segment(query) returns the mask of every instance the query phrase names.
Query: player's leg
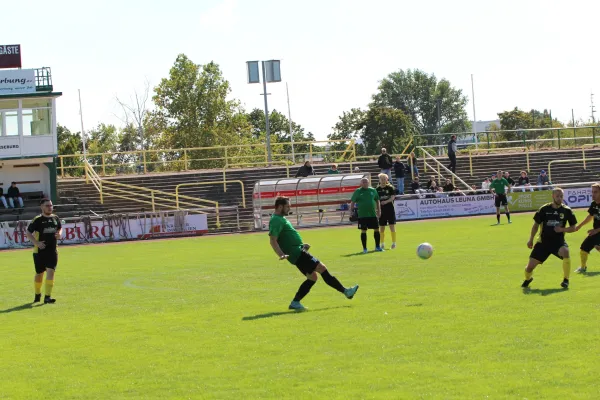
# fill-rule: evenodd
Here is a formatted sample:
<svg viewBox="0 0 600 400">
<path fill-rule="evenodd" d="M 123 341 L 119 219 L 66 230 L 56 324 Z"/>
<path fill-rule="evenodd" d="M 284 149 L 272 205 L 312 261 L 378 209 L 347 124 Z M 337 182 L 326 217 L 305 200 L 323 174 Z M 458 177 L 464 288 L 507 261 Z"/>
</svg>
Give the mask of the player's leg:
<svg viewBox="0 0 600 400">
<path fill-rule="evenodd" d="M 360 236 L 363 249 L 363 253 L 367 253 L 368 252 L 367 247 L 367 232 L 368 228 L 367 219 L 363 218 L 359 218 L 358 221 L 358 227 L 361 231 L 361 235 Z"/>
<path fill-rule="evenodd" d="M 379 229 L 379 220 L 375 217 L 374 217 L 370 219 L 370 224 L 369 228 L 374 230 L 374 234 L 375 248 L 376 251 L 383 251 L 383 250 L 380 246 L 380 241 L 381 237 Z"/>
<path fill-rule="evenodd" d="M 595 247 L 593 237 L 589 236 L 581 243 L 580 249 L 580 267 L 574 272 L 579 273 L 583 273 L 587 272 L 587 261 L 591 250 Z"/>
<path fill-rule="evenodd" d="M 35 291 L 34 299 L 34 303 L 41 301 L 41 290 L 43 283 L 43 279 L 45 271 L 45 267 L 41 263 L 38 258 L 38 254 L 33 254 L 34 264 L 35 271 L 36 273 L 34 277 L 34 293 Z"/>
<path fill-rule="evenodd" d="M 352 299 L 359 287 L 358 285 L 349 288 L 345 288 L 338 279 L 330 274 L 325 265 L 320 262 L 319 263 L 314 270 L 319 273 L 322 277 L 326 284 L 333 288 L 339 292 L 343 293 L 348 299 Z"/>
<path fill-rule="evenodd" d="M 506 216 L 509 224 L 511 223 L 510 212 L 508 204 L 508 200 L 506 195 L 504 195 L 503 202 L 504 207 Z"/>
<path fill-rule="evenodd" d="M 380 245 L 383 250 L 385 247 L 385 225 L 381 223 L 383 222 L 380 219 L 380 225 L 379 229 L 380 235 Z"/>
<path fill-rule="evenodd" d="M 288 308 L 294 310 L 301 311 L 306 309 L 300 302 L 310 291 L 318 279 L 318 276 L 315 271 L 315 268 L 319 261 L 308 253 L 303 251 L 296 262 L 296 266 L 307 279 L 301 284 L 298 290 Z"/>
<path fill-rule="evenodd" d="M 521 287 L 527 288 L 533 280 L 532 274 L 534 270 L 538 265 L 543 264 L 552 253 L 547 247 L 541 243 L 536 243 L 530 255 L 529 261 L 525 269 L 525 279 Z"/>
<path fill-rule="evenodd" d="M 392 242 L 391 250 L 396 248 L 396 232 L 395 227 L 396 225 L 394 221 L 393 225 L 391 222 L 389 226 L 391 234 Z"/>
<path fill-rule="evenodd" d="M 500 224 L 500 208 L 498 204 L 496 207 L 496 212 L 497 224 Z"/>
<path fill-rule="evenodd" d="M 52 304 L 57 301 L 51 297 L 54 284 L 55 269 L 56 269 L 58 257 L 56 254 L 47 256 L 45 264 L 46 270 L 45 292 L 44 301 L 45 304 Z"/>
<path fill-rule="evenodd" d="M 569 249 L 566 243 L 558 250 L 559 257 L 562 258 L 563 264 L 563 274 L 564 278 L 561 284 L 561 287 L 565 288 L 565 289 L 569 287 L 569 282 L 571 266 L 570 254 Z"/>
</svg>

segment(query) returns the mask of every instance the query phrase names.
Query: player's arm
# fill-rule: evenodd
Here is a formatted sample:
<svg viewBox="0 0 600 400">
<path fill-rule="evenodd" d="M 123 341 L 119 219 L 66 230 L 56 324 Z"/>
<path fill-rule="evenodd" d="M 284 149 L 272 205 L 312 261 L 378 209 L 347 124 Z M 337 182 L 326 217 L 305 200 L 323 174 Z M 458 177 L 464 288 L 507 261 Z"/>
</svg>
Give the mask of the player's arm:
<svg viewBox="0 0 600 400">
<path fill-rule="evenodd" d="M 29 225 L 27 228 L 26 233 L 27 237 L 34 245 L 40 249 L 44 249 L 45 247 L 45 242 L 43 241 L 39 241 L 34 237 L 33 233 L 40 230 L 39 229 L 38 224 L 39 220 L 38 219 L 34 219 Z"/>
<path fill-rule="evenodd" d="M 354 209 L 357 198 L 356 191 L 355 191 L 352 196 L 350 202 L 351 200 L 350 207 L 350 213 L 352 216 Z"/>
<path fill-rule="evenodd" d="M 270 236 L 270 244 L 273 249 L 279 258 L 281 260 L 286 259 L 288 256 L 281 249 L 277 241 L 278 238 L 274 236 Z"/>
<path fill-rule="evenodd" d="M 540 225 L 538 222 L 534 222 L 534 223 L 531 229 L 529 241 L 528 241 L 527 245 L 530 250 L 533 246 L 533 243 L 534 239 L 538 232 Z"/>
<path fill-rule="evenodd" d="M 61 239 L 62 235 L 62 224 L 60 220 L 60 219 L 57 218 L 57 225 L 58 229 L 56 233 L 55 234 L 56 239 Z"/>
<path fill-rule="evenodd" d="M 381 217 L 381 205 L 379 201 L 374 202 L 376 203 L 376 214 L 378 218 Z"/>
<path fill-rule="evenodd" d="M 580 230 L 583 226 L 591 222 L 594 218 L 594 216 L 592 215 L 587 215 L 585 219 L 576 227 L 576 231 Z"/>
<path fill-rule="evenodd" d="M 565 226 L 566 225 L 568 221 L 569 227 L 555 227 L 555 231 L 557 232 L 572 233 L 577 231 L 577 220 L 574 213 L 570 210 L 569 213 L 567 217 L 567 222 L 565 222 Z"/>
</svg>

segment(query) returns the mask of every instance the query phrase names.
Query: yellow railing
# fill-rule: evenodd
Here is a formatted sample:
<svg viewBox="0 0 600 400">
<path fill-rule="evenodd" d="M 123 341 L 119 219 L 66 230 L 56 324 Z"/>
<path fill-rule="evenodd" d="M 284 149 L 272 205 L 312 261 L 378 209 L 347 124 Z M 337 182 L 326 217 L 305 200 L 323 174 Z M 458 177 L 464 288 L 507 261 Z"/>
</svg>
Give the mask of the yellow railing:
<svg viewBox="0 0 600 400">
<path fill-rule="evenodd" d="M 452 178 L 452 181 L 458 180 L 461 183 L 469 190 L 473 190 L 471 186 L 464 181 L 458 176 L 450 170 L 445 166 L 438 160 L 428 152 L 428 151 L 421 147 L 420 150 L 422 151 L 424 159 L 424 165 L 425 167 L 428 165 L 427 160 L 428 158 L 434 161 L 438 168 L 438 177 L 441 176 L 441 170 L 443 170 L 449 174 Z M 424 173 L 426 173 L 426 167 L 424 169 Z M 436 170 L 432 169 L 434 171 Z"/>
<path fill-rule="evenodd" d="M 474 149 L 470 149 L 468 150 L 469 156 L 470 176 L 473 176 L 473 164 L 472 153 L 475 152 L 483 152 L 500 151 L 498 152 L 509 150 L 505 148 L 500 148 L 498 149 L 480 149 L 482 150 Z M 530 170 L 530 166 L 529 149 L 526 147 L 511 147 L 510 150 L 515 149 L 520 149 L 524 150 L 526 154 L 526 159 L 527 169 L 528 173 Z"/>
<path fill-rule="evenodd" d="M 179 187 L 189 187 L 219 184 L 223 183 L 225 187 L 228 183 L 238 183 L 241 185 L 242 201 L 242 208 L 246 208 L 245 194 L 244 187 L 244 183 L 240 180 L 232 180 L 228 181 L 220 181 L 204 182 L 200 182 L 188 183 L 178 184 L 175 189 L 175 194 L 178 207 L 179 205 Z M 226 192 L 226 187 L 225 190 Z"/>
<path fill-rule="evenodd" d="M 583 169 L 587 169 L 585 152 L 585 148 L 588 147 L 596 147 L 600 146 L 600 144 L 586 144 L 582 145 L 582 153 L 583 165 Z"/>
<path fill-rule="evenodd" d="M 277 153 L 292 143 L 272 143 L 274 151 L 273 156 L 285 159 L 268 162 L 266 144 L 203 147 L 176 149 L 160 149 L 104 153 L 87 153 L 87 159 L 95 160 L 90 166 L 104 176 L 110 175 L 112 170 L 117 171 L 121 168 L 123 173 L 133 173 L 134 171 L 147 173 L 150 166 L 157 166 L 166 171 L 172 171 L 189 170 L 192 163 L 206 162 L 207 166 L 202 168 L 229 168 L 238 165 L 245 165 L 252 166 L 286 162 L 293 165 L 292 160 L 284 160 L 292 157 L 289 153 Z M 315 141 L 295 142 L 294 146 L 308 146 L 308 152 L 302 152 L 312 161 L 316 154 L 331 155 L 341 154 L 345 158 L 348 154 L 348 150 L 328 150 L 324 147 L 340 143 L 349 143 L 353 146 L 353 140 L 327 140 L 325 141 Z M 84 168 L 84 157 L 80 154 L 58 156 L 59 162 L 58 169 L 60 176 L 64 178 L 72 170 L 83 172 Z M 350 154 L 355 156 L 355 150 Z"/>
<path fill-rule="evenodd" d="M 553 160 L 548 163 L 547 173 L 548 171 L 548 178 L 551 182 L 552 181 L 551 172 L 551 168 L 552 164 L 562 163 L 583 162 L 584 162 L 584 170 L 587 169 L 585 162 L 590 161 L 600 161 L 600 158 L 581 158 L 579 159 L 575 159 Z"/>
<path fill-rule="evenodd" d="M 220 227 L 219 203 L 215 201 L 201 199 L 189 196 L 176 196 L 175 194 L 153 189 L 116 182 L 109 180 L 102 180 L 89 164 L 86 161 L 85 166 L 86 170 L 87 182 L 91 181 L 99 192 L 100 198 L 100 203 L 104 205 L 104 198 L 108 196 L 130 201 L 151 206 L 153 213 L 157 208 L 180 210 L 182 205 L 189 209 L 207 208 L 214 207 L 216 211 L 216 219 L 217 227 Z M 179 201 L 180 198 L 189 201 Z M 206 203 L 211 205 L 203 204 L 201 203 Z"/>
</svg>

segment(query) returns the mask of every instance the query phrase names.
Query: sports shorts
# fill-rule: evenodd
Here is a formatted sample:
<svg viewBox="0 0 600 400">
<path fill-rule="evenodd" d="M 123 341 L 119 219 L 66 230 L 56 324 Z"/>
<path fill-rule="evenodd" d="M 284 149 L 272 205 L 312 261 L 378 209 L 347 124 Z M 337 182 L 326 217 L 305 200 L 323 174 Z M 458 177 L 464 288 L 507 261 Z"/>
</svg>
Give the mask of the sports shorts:
<svg viewBox="0 0 600 400">
<path fill-rule="evenodd" d="M 568 247 L 567 242 L 543 243 L 539 242 L 535 244 L 535 245 L 529 257 L 541 262 L 539 263 L 544 263 L 551 254 L 560 259 L 563 258 L 559 255 L 559 251 L 561 247 Z"/>
<path fill-rule="evenodd" d="M 303 275 L 312 274 L 320 262 L 317 258 L 313 256 L 308 252 L 303 250 L 296 261 L 295 265 L 300 271 Z"/>
<path fill-rule="evenodd" d="M 34 253 L 33 256 L 35 270 L 37 274 L 45 272 L 47 268 L 55 270 L 57 266 L 58 260 L 58 254 L 55 252 L 51 252 L 47 254 L 45 253 Z"/>
<path fill-rule="evenodd" d="M 596 234 L 596 235 L 586 237 L 586 238 L 582 243 L 580 249 L 588 253 L 590 253 L 596 246 L 600 246 L 600 234 Z"/>
<path fill-rule="evenodd" d="M 498 208 L 502 205 L 506 206 L 508 203 L 506 194 L 497 194 L 495 197 L 495 207 Z"/>
<path fill-rule="evenodd" d="M 358 228 L 362 230 L 375 229 L 373 230 L 379 229 L 379 225 L 378 218 L 376 217 L 366 217 L 360 218 L 359 216 L 358 221 Z"/>
</svg>

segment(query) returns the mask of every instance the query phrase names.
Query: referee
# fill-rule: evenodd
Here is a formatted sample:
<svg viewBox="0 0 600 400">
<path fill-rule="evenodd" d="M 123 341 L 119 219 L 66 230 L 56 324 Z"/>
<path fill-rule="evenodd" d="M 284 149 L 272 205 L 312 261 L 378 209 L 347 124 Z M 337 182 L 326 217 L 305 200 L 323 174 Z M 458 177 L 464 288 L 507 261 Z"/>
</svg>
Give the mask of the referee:
<svg viewBox="0 0 600 400">
<path fill-rule="evenodd" d="M 385 250 L 385 228 L 388 224 L 390 229 L 392 242 L 391 249 L 396 249 L 396 232 L 395 228 L 396 220 L 396 215 L 394 206 L 395 194 L 395 190 L 392 184 L 390 183 L 386 174 L 381 173 L 378 175 L 379 181 L 379 185 L 376 189 L 380 199 L 381 211 L 381 217 L 379 218 L 381 245 L 381 249 Z"/>
<path fill-rule="evenodd" d="M 490 184 L 490 191 L 495 194 L 495 205 L 496 209 L 497 225 L 501 224 L 500 223 L 500 208 L 503 204 L 505 211 L 509 225 L 511 222 L 510 217 L 510 213 L 506 193 L 506 188 L 508 187 L 510 191 L 511 184 L 503 177 L 501 169 L 496 173 L 496 177 Z"/>
<path fill-rule="evenodd" d="M 51 297 L 54 281 L 55 270 L 58 262 L 57 241 L 61 237 L 62 231 L 61 221 L 53 212 L 53 205 L 50 199 L 42 199 L 40 202 L 42 213 L 34 218 L 30 223 L 27 229 L 27 237 L 34 245 L 34 252 L 33 256 L 35 271 L 34 283 L 35 291 L 34 303 L 41 301 L 41 290 L 44 274 L 46 273 L 45 293 L 44 304 L 53 304 L 56 300 Z"/>
<path fill-rule="evenodd" d="M 367 229 L 374 229 L 374 237 L 376 246 L 375 251 L 384 251 L 380 246 L 380 240 L 379 223 L 378 219 L 381 215 L 380 197 L 374 188 L 370 187 L 370 183 L 368 178 L 362 178 L 360 183 L 361 187 L 355 190 L 351 199 L 350 214 L 352 215 L 355 206 L 358 207 L 358 227 L 361 231 L 361 240 L 363 248 L 363 253 L 367 253 Z"/>
</svg>

